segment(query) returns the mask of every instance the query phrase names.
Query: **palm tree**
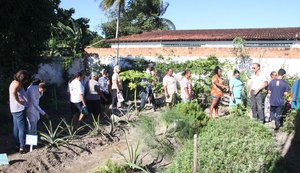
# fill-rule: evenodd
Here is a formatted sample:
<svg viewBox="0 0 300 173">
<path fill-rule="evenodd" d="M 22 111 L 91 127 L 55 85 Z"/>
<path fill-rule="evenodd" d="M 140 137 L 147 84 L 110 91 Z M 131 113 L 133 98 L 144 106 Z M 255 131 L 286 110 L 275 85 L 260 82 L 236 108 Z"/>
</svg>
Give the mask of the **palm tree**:
<svg viewBox="0 0 300 173">
<path fill-rule="evenodd" d="M 118 8 L 118 13 L 117 17 L 116 30 L 115 38 L 117 38 L 118 39 L 117 43 L 118 41 L 117 56 L 117 63 L 118 65 L 119 50 L 119 35 L 118 37 L 119 29 L 119 24 L 121 12 L 122 10 L 124 11 L 125 4 L 125 0 L 102 0 L 100 4 L 100 8 L 104 9 L 102 10 L 107 10 L 111 8 L 115 3 L 115 8 Z"/>
<path fill-rule="evenodd" d="M 154 27 L 157 29 L 162 29 L 164 28 L 168 30 L 175 30 L 176 28 L 173 22 L 168 19 L 162 17 L 165 13 L 169 6 L 169 3 L 161 0 L 136 0 L 132 3 L 131 4 L 131 9 L 135 9 L 136 13 L 143 13 L 144 16 L 146 16 L 152 20 L 153 20 L 156 26 Z"/>
<path fill-rule="evenodd" d="M 117 22 L 116 31 L 116 38 L 118 38 L 119 24 L 120 19 L 121 11 L 124 10 L 125 4 L 125 0 L 102 0 L 100 6 L 103 10 L 107 10 L 111 8 L 115 5 L 115 8 L 118 8 Z"/>
</svg>

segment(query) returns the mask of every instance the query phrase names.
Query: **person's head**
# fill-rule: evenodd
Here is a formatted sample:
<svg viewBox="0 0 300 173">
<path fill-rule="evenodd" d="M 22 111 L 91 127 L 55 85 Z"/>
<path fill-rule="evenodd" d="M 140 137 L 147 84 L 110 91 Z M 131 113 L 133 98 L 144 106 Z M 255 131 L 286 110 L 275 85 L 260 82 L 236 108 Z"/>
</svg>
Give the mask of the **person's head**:
<svg viewBox="0 0 300 173">
<path fill-rule="evenodd" d="M 21 70 L 17 72 L 14 76 L 14 80 L 15 80 L 23 84 L 27 82 L 28 81 L 30 77 L 29 73 L 25 70 Z"/>
<path fill-rule="evenodd" d="M 240 76 L 240 71 L 236 69 L 235 69 L 233 73 L 233 75 L 235 78 L 239 78 Z"/>
<path fill-rule="evenodd" d="M 119 73 L 121 71 L 121 67 L 118 65 L 117 64 L 114 68 L 114 72 L 117 73 Z"/>
<path fill-rule="evenodd" d="M 90 75 L 91 79 L 98 80 L 98 73 L 93 71 L 93 73 L 92 71 Z"/>
<path fill-rule="evenodd" d="M 188 79 L 191 77 L 191 71 L 190 70 L 186 70 L 181 74 L 184 76 Z"/>
<path fill-rule="evenodd" d="M 46 90 L 46 84 L 44 82 L 40 82 L 42 83 L 39 83 L 38 88 L 40 93 L 44 93 Z"/>
<path fill-rule="evenodd" d="M 258 63 L 253 63 L 252 65 L 252 69 L 254 73 L 258 72 L 260 69 L 260 64 Z"/>
<path fill-rule="evenodd" d="M 149 71 L 153 71 L 154 69 L 154 65 L 155 64 L 152 63 L 148 64 L 147 68 Z"/>
<path fill-rule="evenodd" d="M 286 73 L 287 72 L 283 69 L 279 69 L 278 72 L 278 76 L 279 76 L 283 77 Z"/>
<path fill-rule="evenodd" d="M 167 70 L 167 74 L 168 76 L 172 76 L 173 75 L 173 71 L 172 68 L 168 68 Z"/>
<path fill-rule="evenodd" d="M 101 72 L 102 75 L 104 76 L 108 76 L 108 71 L 105 69 L 104 68 Z"/>
<path fill-rule="evenodd" d="M 80 80 L 81 80 L 85 77 L 84 76 L 82 72 L 78 72 L 75 74 L 74 75 L 71 81 L 75 79 Z"/>
<path fill-rule="evenodd" d="M 214 70 L 214 74 L 218 74 L 216 75 L 220 76 L 222 75 L 222 69 L 218 66 L 216 66 Z"/>
<path fill-rule="evenodd" d="M 272 71 L 270 74 L 270 76 L 272 80 L 277 78 L 277 72 L 276 71 Z"/>
</svg>

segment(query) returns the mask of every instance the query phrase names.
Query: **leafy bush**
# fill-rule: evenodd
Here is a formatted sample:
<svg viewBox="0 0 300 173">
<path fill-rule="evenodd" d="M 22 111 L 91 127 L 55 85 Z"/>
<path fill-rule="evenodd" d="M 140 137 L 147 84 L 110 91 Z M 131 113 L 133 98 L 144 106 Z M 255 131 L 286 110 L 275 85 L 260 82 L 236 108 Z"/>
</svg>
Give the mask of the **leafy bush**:
<svg viewBox="0 0 300 173">
<path fill-rule="evenodd" d="M 231 117 L 229 118 L 210 121 L 207 126 L 201 129 L 200 132 L 198 146 L 198 164 L 199 164 L 197 172 L 242 172 L 266 172 L 277 171 L 276 162 L 280 159 L 280 155 L 276 148 L 272 142 L 272 135 L 264 126 L 256 122 L 250 120 L 246 117 Z M 193 141 L 189 140 L 183 148 L 178 152 L 176 157 L 170 166 L 163 172 L 170 173 L 192 172 L 193 162 Z"/>
<path fill-rule="evenodd" d="M 286 115 L 284 119 L 284 121 L 282 130 L 289 133 L 295 132 L 293 131 L 297 128 L 296 127 L 300 126 L 300 122 L 298 117 L 297 119 L 297 115 L 299 118 L 299 115 L 297 111 L 298 110 L 291 109 L 293 110 L 289 110 Z"/>
<path fill-rule="evenodd" d="M 208 119 L 207 115 L 203 112 L 201 108 L 198 103 L 193 102 L 189 102 L 191 103 L 180 103 L 178 104 L 170 110 L 165 113 L 163 118 L 166 123 L 168 127 L 174 127 L 171 129 L 174 133 L 174 135 L 178 140 L 182 140 L 189 139 L 194 135 L 192 134 L 197 133 L 198 129 L 206 125 L 208 121 Z"/>
<path fill-rule="evenodd" d="M 114 163 L 110 160 L 108 160 L 104 166 L 96 167 L 93 171 L 93 173 L 125 173 L 129 172 L 127 171 L 125 166 L 124 165 L 120 165 L 116 163 Z"/>
<path fill-rule="evenodd" d="M 232 110 L 231 115 L 236 116 L 244 116 L 248 115 L 248 112 L 246 107 L 240 104 L 237 104 L 236 106 L 232 108 Z"/>
</svg>

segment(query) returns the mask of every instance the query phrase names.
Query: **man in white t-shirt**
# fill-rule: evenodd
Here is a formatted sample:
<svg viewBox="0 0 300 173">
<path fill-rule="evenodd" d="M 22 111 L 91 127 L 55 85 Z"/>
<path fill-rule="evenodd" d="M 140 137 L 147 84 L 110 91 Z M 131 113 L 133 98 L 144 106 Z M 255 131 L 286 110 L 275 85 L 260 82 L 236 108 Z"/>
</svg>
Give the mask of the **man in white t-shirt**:
<svg viewBox="0 0 300 173">
<path fill-rule="evenodd" d="M 177 86 L 176 80 L 173 75 L 173 71 L 170 67 L 167 71 L 167 73 L 163 79 L 163 86 L 166 99 L 165 98 L 166 106 L 169 107 L 170 107 L 172 103 L 176 102 Z"/>
<path fill-rule="evenodd" d="M 254 73 L 251 78 L 250 85 L 249 93 L 251 100 L 251 106 L 252 114 L 252 118 L 257 118 L 257 113 L 259 120 L 263 123 L 265 123 L 265 119 L 264 115 L 263 106 L 262 99 L 263 101 L 262 95 L 262 91 L 267 85 L 267 78 L 261 73 L 260 68 L 260 64 L 256 63 L 255 62 L 252 66 L 252 69 Z"/>
</svg>

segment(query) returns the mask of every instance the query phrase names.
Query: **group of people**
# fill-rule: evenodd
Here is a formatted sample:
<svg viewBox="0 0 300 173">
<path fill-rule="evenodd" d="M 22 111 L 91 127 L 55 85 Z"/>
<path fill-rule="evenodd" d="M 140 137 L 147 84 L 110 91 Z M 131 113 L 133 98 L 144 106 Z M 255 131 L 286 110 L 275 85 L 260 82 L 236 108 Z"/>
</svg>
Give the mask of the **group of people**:
<svg viewBox="0 0 300 173">
<path fill-rule="evenodd" d="M 287 72 L 283 69 L 279 69 L 278 72 L 272 70 L 269 80 L 261 71 L 259 63 L 252 63 L 252 69 L 253 73 L 248 83 L 248 97 L 250 98 L 252 115 L 252 119 L 258 119 L 262 123 L 269 122 L 275 120 L 275 126 L 274 130 L 277 132 L 282 124 L 282 117 L 286 104 L 291 104 L 292 108 L 300 109 L 300 93 L 299 80 L 295 81 L 291 90 L 287 82 L 284 78 Z M 229 81 L 229 86 L 226 86 L 223 79 L 221 78 L 222 70 L 218 67 L 216 67 L 214 72 L 215 74 L 212 79 L 212 87 L 211 91 L 212 101 L 210 108 L 209 116 L 211 117 L 214 109 L 217 117 L 219 117 L 218 108 L 221 98 L 224 97 L 224 92 L 229 92 L 230 98 L 229 107 L 235 107 L 239 104 L 243 104 L 242 101 L 243 83 L 240 79 L 240 72 L 235 69 L 232 76 Z M 291 95 L 291 100 L 285 100 L 285 96 L 290 93 Z M 266 88 L 267 94 L 265 98 L 263 98 L 263 92 Z"/>
<path fill-rule="evenodd" d="M 25 92 L 24 84 L 31 78 L 28 72 L 24 70 L 20 70 L 14 75 L 14 79 L 11 83 L 9 87 L 9 101 L 10 109 L 13 119 L 13 134 L 17 144 L 16 146 L 20 153 L 24 153 L 25 141 L 25 135 L 26 127 L 28 127 L 28 133 L 34 135 L 37 131 L 37 123 L 40 118 L 40 114 L 47 117 L 48 115 L 41 109 L 39 105 L 39 101 L 43 94 L 46 89 L 45 84 L 42 80 L 36 80 L 28 87 Z"/>
<path fill-rule="evenodd" d="M 86 114 L 92 113 L 95 116 L 101 115 L 103 119 L 103 112 L 109 109 L 110 104 L 112 109 L 123 109 L 122 101 L 124 101 L 122 91 L 123 90 L 122 81 L 119 74 L 121 70 L 120 66 L 118 65 L 113 68 L 113 74 L 110 81 L 108 72 L 105 68 L 101 71 L 101 75 L 95 72 L 91 72 L 90 79 L 84 83 L 84 74 L 80 72 L 75 74 L 68 84 L 68 91 L 70 95 L 71 111 L 73 115 L 73 121 L 78 127 Z M 285 102 L 284 96 L 290 92 L 292 96 L 291 104 L 293 108 L 300 109 L 300 81 L 296 80 L 292 87 L 291 92 L 287 82 L 284 79 L 286 72 L 283 68 L 270 74 L 271 80 L 269 80 L 260 72 L 260 64 L 254 63 L 252 66 L 253 74 L 249 82 L 249 95 L 251 102 L 252 117 L 257 118 L 263 123 L 275 120 L 275 130 L 279 129 L 281 125 L 281 119 L 284 108 Z M 25 92 L 24 84 L 30 79 L 29 73 L 24 70 L 20 70 L 14 75 L 14 79 L 9 86 L 9 94 L 10 108 L 13 118 L 13 133 L 20 152 L 24 152 L 25 140 L 25 130 L 28 126 L 28 134 L 36 134 L 37 130 L 37 123 L 41 115 L 48 116 L 39 105 L 39 101 L 46 89 L 45 82 L 39 79 L 32 82 Z M 234 70 L 233 74 L 227 86 L 222 78 L 222 70 L 218 65 L 214 70 L 214 75 L 211 82 L 211 90 L 212 102 L 209 111 L 209 117 L 213 118 L 213 111 L 215 111 L 215 117 L 219 118 L 219 104 L 225 92 L 230 93 L 230 101 L 229 106 L 234 107 L 242 103 L 242 99 L 243 83 L 240 79 L 240 71 Z M 172 68 L 168 68 L 162 81 L 166 106 L 170 107 L 177 101 L 178 87 L 178 83 L 173 74 Z M 185 103 L 192 101 L 192 83 L 190 80 L 192 72 L 186 69 L 182 74 L 183 78 L 179 81 L 180 85 L 180 93 L 182 102 Z M 144 79 L 142 80 L 147 83 L 141 90 L 140 97 L 141 100 L 140 109 L 144 107 L 147 101 L 151 102 L 155 111 L 157 106 L 152 88 L 152 84 Z M 154 65 L 152 63 L 147 66 L 146 73 L 157 78 L 157 75 L 154 69 Z M 263 104 L 263 89 L 267 89 L 268 93 Z"/>
</svg>

